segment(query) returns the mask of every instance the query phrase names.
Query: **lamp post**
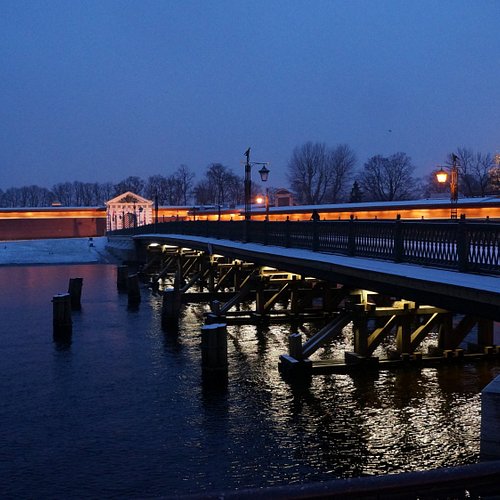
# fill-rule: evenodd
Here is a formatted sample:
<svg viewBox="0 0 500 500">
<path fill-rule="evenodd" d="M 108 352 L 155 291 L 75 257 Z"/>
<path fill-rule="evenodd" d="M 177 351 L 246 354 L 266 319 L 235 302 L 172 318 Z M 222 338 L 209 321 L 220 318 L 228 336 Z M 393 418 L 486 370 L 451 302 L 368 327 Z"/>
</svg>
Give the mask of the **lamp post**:
<svg viewBox="0 0 500 500">
<path fill-rule="evenodd" d="M 259 171 L 260 176 L 262 182 L 267 182 L 270 170 L 266 167 L 265 163 Z M 267 222 L 269 219 L 269 191 L 267 186 L 266 185 L 265 202 L 265 208 L 266 212 L 265 219 Z"/>
<path fill-rule="evenodd" d="M 244 154 L 246 157 L 245 169 L 244 188 L 244 195 L 245 207 L 244 216 L 245 220 L 251 220 L 251 175 L 250 152 L 250 147 Z"/>
<path fill-rule="evenodd" d="M 459 170 L 458 161 L 459 160 L 458 155 L 452 154 L 452 163 L 451 167 L 447 168 L 450 174 L 449 178 L 450 190 L 451 212 L 450 216 L 452 220 L 457 218 L 458 187 L 458 174 Z M 440 170 L 436 174 L 436 178 L 439 183 L 442 184 L 446 183 L 448 179 L 448 173 L 445 169 L 445 167 L 440 167 Z"/>
<path fill-rule="evenodd" d="M 244 188 L 245 207 L 244 211 L 244 215 L 245 221 L 251 221 L 251 167 L 254 165 L 260 165 L 264 166 L 259 170 L 262 182 L 266 181 L 269 173 L 269 171 L 266 167 L 270 162 L 250 162 L 250 147 L 244 154 L 246 157 L 245 169 Z"/>
</svg>

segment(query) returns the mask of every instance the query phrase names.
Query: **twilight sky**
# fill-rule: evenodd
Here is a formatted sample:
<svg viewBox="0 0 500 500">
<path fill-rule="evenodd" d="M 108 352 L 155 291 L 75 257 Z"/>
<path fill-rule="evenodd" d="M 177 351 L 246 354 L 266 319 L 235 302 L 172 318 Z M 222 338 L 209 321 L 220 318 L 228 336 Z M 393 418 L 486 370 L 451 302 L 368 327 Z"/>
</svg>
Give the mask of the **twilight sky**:
<svg viewBox="0 0 500 500">
<path fill-rule="evenodd" d="M 299 0 L 0 0 L 0 189 L 31 184 L 48 187 L 64 181 L 117 182 L 128 176 L 170 175 L 180 164 L 187 164 L 201 178 L 208 163 L 221 162 L 243 177 L 243 153 L 251 145 L 253 161 L 271 161 L 269 186 L 286 186 L 286 166 L 294 147 L 308 141 L 323 142 L 330 146 L 347 142 L 356 153 L 359 167 L 372 155 L 405 152 L 413 159 L 418 177 L 427 174 L 451 152 L 462 145 L 484 153 L 500 153 L 500 0 L 339 1 Z"/>
</svg>

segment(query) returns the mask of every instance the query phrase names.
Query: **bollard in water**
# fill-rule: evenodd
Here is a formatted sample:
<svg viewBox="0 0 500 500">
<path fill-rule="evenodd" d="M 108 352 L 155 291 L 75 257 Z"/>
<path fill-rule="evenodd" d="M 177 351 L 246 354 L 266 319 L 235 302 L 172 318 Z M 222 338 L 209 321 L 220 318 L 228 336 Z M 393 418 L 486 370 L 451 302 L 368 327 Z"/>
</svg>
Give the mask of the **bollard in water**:
<svg viewBox="0 0 500 500">
<path fill-rule="evenodd" d="M 53 304 L 53 328 L 54 334 L 67 334 L 71 333 L 72 329 L 71 306 L 71 301 L 70 294 L 66 293 L 67 294 L 60 294 L 53 296 L 52 302 Z"/>
<path fill-rule="evenodd" d="M 204 325 L 201 330 L 202 369 L 207 372 L 226 374 L 228 369 L 227 354 L 227 326 L 223 323 Z"/>
<path fill-rule="evenodd" d="M 141 301 L 139 278 L 138 274 L 133 274 L 128 276 L 127 282 L 128 302 L 129 305 L 134 306 L 138 305 Z"/>
<path fill-rule="evenodd" d="M 83 278 L 70 278 L 68 288 L 68 293 L 70 294 L 71 308 L 75 310 L 81 309 L 81 294 L 82 288 Z"/>
<path fill-rule="evenodd" d="M 293 358 L 299 361 L 303 359 L 303 355 L 302 336 L 300 333 L 294 333 L 289 335 L 288 340 L 289 344 L 289 355 Z"/>
<path fill-rule="evenodd" d="M 128 270 L 128 266 L 124 265 L 117 267 L 117 286 L 118 290 L 125 291 L 127 290 Z"/>
<path fill-rule="evenodd" d="M 484 388 L 481 394 L 481 420 L 480 443 L 480 461 L 493 460 L 500 460 L 500 436 L 498 432 L 500 424 L 500 376 L 498 376 Z"/>
<path fill-rule="evenodd" d="M 176 327 L 178 324 L 181 306 L 181 292 L 177 289 L 168 287 L 163 291 L 162 314 L 162 327 L 166 328 L 171 327 Z"/>
</svg>

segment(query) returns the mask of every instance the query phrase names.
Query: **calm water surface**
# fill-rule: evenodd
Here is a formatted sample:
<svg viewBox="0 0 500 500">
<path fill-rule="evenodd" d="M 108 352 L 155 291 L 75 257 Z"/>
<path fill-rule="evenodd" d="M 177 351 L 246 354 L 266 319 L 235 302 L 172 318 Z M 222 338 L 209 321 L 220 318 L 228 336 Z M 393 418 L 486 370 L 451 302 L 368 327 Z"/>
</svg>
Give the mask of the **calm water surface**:
<svg viewBox="0 0 500 500">
<path fill-rule="evenodd" d="M 50 498 L 77 497 L 99 498 L 149 497 L 328 480 L 336 478 L 416 470 L 477 462 L 479 450 L 480 390 L 500 372 L 499 366 L 483 364 L 371 374 L 316 376 L 308 387 L 291 387 L 277 374 L 278 355 L 285 352 L 289 325 L 258 329 L 252 326 L 229 327 L 229 383 L 224 389 L 203 385 L 200 364 L 200 331 L 204 306 L 186 306 L 179 334 L 163 332 L 160 325 L 161 299 L 145 289 L 139 310 L 128 310 L 126 295 L 117 293 L 115 267 L 105 265 L 0 267 L 0 399 L 0 495 L 4 498 Z M 70 277 L 83 277 L 82 311 L 73 314 L 73 332 L 70 343 L 53 342 L 51 296 L 66 291 Z"/>
</svg>

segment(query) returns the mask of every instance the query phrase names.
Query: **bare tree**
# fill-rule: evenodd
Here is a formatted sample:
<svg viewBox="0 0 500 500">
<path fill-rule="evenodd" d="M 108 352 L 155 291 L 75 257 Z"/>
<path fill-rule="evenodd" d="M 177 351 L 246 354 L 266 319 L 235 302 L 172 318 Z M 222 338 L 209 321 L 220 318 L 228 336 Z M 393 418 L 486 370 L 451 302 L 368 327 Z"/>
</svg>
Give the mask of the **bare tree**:
<svg viewBox="0 0 500 500">
<path fill-rule="evenodd" d="M 209 181 L 205 178 L 197 183 L 194 189 L 195 202 L 198 204 L 205 205 L 212 203 L 213 195 Z"/>
<path fill-rule="evenodd" d="M 195 175 L 186 165 L 182 164 L 173 174 L 174 179 L 176 179 L 179 191 L 180 204 L 187 205 L 192 192 Z"/>
<path fill-rule="evenodd" d="M 304 204 L 317 204 L 323 202 L 330 185 L 330 180 L 326 166 L 326 147 L 324 143 L 316 143 L 308 142 L 300 146 L 295 148 L 289 161 L 287 168 L 288 171 L 287 176 L 292 189 L 295 193 L 298 201 Z"/>
<path fill-rule="evenodd" d="M 467 197 L 476 196 L 484 196 L 487 190 L 490 179 L 490 172 L 494 166 L 493 158 L 490 154 L 474 153 L 470 148 L 457 148 L 457 154 L 460 168 L 459 183 L 459 188 L 463 195 Z M 451 165 L 451 157 L 447 162 Z"/>
<path fill-rule="evenodd" d="M 23 186 L 19 188 L 10 188 L 5 191 L 2 196 L 2 206 L 9 207 L 33 207 L 50 206 L 54 198 L 54 196 L 52 192 L 46 188 L 35 185 L 31 185 L 29 186 Z"/>
<path fill-rule="evenodd" d="M 328 149 L 324 143 L 316 143 L 308 142 L 295 148 L 287 167 L 287 175 L 292 189 L 295 193 L 298 201 L 305 204 L 316 204 L 339 201 L 344 195 L 356 162 L 355 155 L 348 145 L 342 144 L 332 149 Z"/>
<path fill-rule="evenodd" d="M 142 195 L 145 184 L 143 180 L 139 177 L 135 176 L 130 176 L 115 185 L 115 197 L 125 192 L 130 191 L 138 195 Z"/>
<path fill-rule="evenodd" d="M 208 166 L 204 178 L 197 183 L 194 188 L 194 195 L 196 203 L 203 204 L 212 204 L 216 205 L 235 204 L 241 203 L 241 199 L 243 195 L 243 179 L 234 174 L 232 170 L 225 166 L 219 163 L 213 163 Z"/>
<path fill-rule="evenodd" d="M 372 156 L 364 165 L 363 171 L 360 176 L 360 184 L 367 198 L 376 201 L 392 201 L 410 199 L 416 195 L 416 190 L 417 184 L 413 176 L 414 167 L 411 162 L 411 159 L 404 153 L 399 152 L 387 158 L 380 155 Z"/>
<path fill-rule="evenodd" d="M 56 184 L 52 187 L 52 191 L 54 195 L 55 201 L 59 202 L 64 206 L 74 206 L 74 187 L 73 183 L 69 182 L 60 183 Z"/>
<path fill-rule="evenodd" d="M 144 196 L 150 200 L 154 200 L 157 195 L 158 198 L 158 202 L 163 205 L 168 203 L 168 191 L 169 191 L 167 178 L 161 175 L 154 175 L 149 177 L 146 183 L 144 190 Z"/>
<path fill-rule="evenodd" d="M 351 178 L 356 164 L 356 158 L 355 154 L 347 144 L 340 144 L 328 153 L 326 168 L 332 172 L 331 185 L 328 191 L 327 196 L 329 203 L 336 203 L 345 199 L 346 189 Z"/>
<path fill-rule="evenodd" d="M 495 194 L 499 194 L 500 192 L 500 168 L 499 166 L 495 166 L 490 170 L 489 179 L 489 183 L 488 188 L 491 193 Z"/>
</svg>

